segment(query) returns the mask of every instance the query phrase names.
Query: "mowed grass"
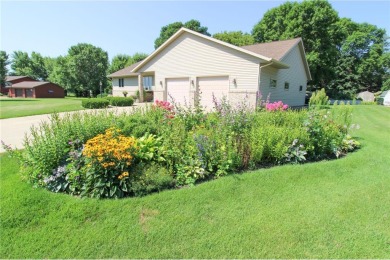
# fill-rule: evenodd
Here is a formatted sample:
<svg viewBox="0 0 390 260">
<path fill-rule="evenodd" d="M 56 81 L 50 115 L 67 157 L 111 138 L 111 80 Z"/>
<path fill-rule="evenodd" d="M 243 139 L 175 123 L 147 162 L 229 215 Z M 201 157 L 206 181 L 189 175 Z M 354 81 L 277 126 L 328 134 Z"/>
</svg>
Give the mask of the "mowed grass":
<svg viewBox="0 0 390 260">
<path fill-rule="evenodd" d="M 82 98 L 22 98 L 0 98 L 0 119 L 19 117 L 28 116 L 34 115 L 47 114 L 55 112 L 63 112 L 81 110 L 85 109 L 81 105 Z"/>
<path fill-rule="evenodd" d="M 110 200 L 81 199 L 34 188 L 20 179 L 17 162 L 5 154 L 1 156 L 0 194 L 0 215 L 1 225 L 0 258 L 390 258 L 390 174 L 389 170 L 390 148 L 390 109 L 377 106 L 356 106 L 354 112 L 355 121 L 362 127 L 353 133 L 362 144 L 362 148 L 342 159 L 299 165 L 289 165 L 233 175 L 185 189 L 166 191 L 141 198 Z"/>
</svg>

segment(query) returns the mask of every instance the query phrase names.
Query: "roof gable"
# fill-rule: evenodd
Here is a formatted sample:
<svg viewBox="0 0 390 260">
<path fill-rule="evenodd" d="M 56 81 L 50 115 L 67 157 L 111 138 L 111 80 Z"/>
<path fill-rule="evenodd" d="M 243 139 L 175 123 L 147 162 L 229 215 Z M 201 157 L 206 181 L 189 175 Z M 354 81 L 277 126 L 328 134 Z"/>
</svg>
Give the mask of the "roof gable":
<svg viewBox="0 0 390 260">
<path fill-rule="evenodd" d="M 270 57 L 274 59 L 282 62 L 285 57 L 297 46 L 299 47 L 301 56 L 305 69 L 306 74 L 308 79 L 311 80 L 311 75 L 307 61 L 305 52 L 302 39 L 300 38 L 278 41 L 264 43 L 254 44 L 255 45 L 242 46 L 241 48 Z"/>
<path fill-rule="evenodd" d="M 134 68 L 132 72 L 135 72 L 145 65 L 145 64 L 151 60 L 159 53 L 178 38 L 179 38 L 179 36 L 185 33 L 189 33 L 191 34 L 199 37 L 219 44 L 249 55 L 257 58 L 263 63 L 272 63 L 276 66 L 280 68 L 288 68 L 288 65 L 287 65 L 272 58 L 268 57 L 262 55 L 242 48 L 213 38 L 194 31 L 188 29 L 183 27 L 179 30 L 158 48 L 150 55 L 144 60 Z"/>
<path fill-rule="evenodd" d="M 6 77 L 5 81 L 7 82 L 11 82 L 12 84 L 12 82 L 17 80 L 24 79 L 26 81 L 36 81 L 36 80 L 28 76 L 6 76 Z"/>
<path fill-rule="evenodd" d="M 51 83 L 49 82 L 41 81 L 25 81 L 17 83 L 16 83 L 9 87 L 12 88 L 33 88 L 44 85 L 49 84 Z M 57 84 L 52 83 L 50 84 L 52 84 L 59 86 Z"/>
<path fill-rule="evenodd" d="M 259 59 L 259 63 L 264 64 L 270 64 L 277 68 L 289 68 L 289 66 L 282 61 L 294 47 L 299 46 L 302 59 L 308 79 L 312 80 L 304 49 L 303 43 L 301 38 L 298 38 L 287 40 L 271 42 L 238 47 L 234 45 L 224 42 L 191 30 L 185 28 L 181 28 L 163 44 L 145 59 L 141 61 L 109 75 L 107 77 L 117 77 L 134 76 L 138 75 L 137 71 L 145 65 L 169 45 L 185 33 L 189 33 L 196 36 L 235 50 L 257 58 Z"/>
<path fill-rule="evenodd" d="M 301 42 L 301 38 L 296 38 L 288 40 L 260 43 L 252 45 L 242 46 L 240 47 L 244 49 L 258 54 L 273 58 L 274 59 L 280 61 L 300 40 Z"/>
</svg>

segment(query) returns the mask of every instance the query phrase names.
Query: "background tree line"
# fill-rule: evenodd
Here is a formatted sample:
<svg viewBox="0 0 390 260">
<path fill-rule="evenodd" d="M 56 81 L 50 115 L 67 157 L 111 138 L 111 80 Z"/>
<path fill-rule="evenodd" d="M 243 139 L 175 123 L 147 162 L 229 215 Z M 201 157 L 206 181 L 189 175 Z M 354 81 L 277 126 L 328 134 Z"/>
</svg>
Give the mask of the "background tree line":
<svg viewBox="0 0 390 260">
<path fill-rule="evenodd" d="M 338 98 L 351 98 L 360 91 L 367 90 L 375 92 L 390 89 L 390 54 L 388 48 L 389 44 L 385 29 L 366 23 L 357 23 L 347 18 L 340 18 L 329 2 L 321 0 L 297 2 L 287 2 L 266 12 L 261 20 L 255 25 L 250 33 L 239 31 L 224 31 L 211 36 L 217 39 L 238 46 L 295 38 L 299 37 L 303 38 L 306 53 L 313 80 L 309 82 L 309 88 L 313 90 L 324 88 L 331 97 Z M 34 51 L 30 54 L 20 51 L 16 51 L 9 55 L 2 50 L 0 53 L 1 80 L 2 84 L 6 75 L 26 75 L 39 80 L 48 80 L 62 86 L 66 89 L 79 95 L 90 90 L 97 94 L 101 84 L 104 89 L 108 89 L 110 85 L 107 75 L 144 59 L 148 54 L 136 53 L 132 56 L 123 54 L 117 55 L 109 62 L 107 52 L 90 44 L 81 43 L 69 48 L 67 55 L 54 58 L 44 57 Z M 159 36 L 154 43 L 156 49 L 180 29 L 184 27 L 209 36 L 208 27 L 202 26 L 198 20 L 190 20 L 184 23 L 175 22 L 162 27 Z M 6 70 L 11 63 L 11 71 Z"/>
</svg>

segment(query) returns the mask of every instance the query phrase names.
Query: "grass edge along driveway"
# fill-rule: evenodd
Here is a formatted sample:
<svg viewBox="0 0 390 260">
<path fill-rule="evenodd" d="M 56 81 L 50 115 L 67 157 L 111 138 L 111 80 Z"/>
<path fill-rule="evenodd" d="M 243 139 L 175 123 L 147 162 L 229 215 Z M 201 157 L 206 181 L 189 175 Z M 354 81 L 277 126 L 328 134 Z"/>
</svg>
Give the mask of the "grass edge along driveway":
<svg viewBox="0 0 390 260">
<path fill-rule="evenodd" d="M 81 105 L 82 98 L 74 98 L 70 97 L 62 98 L 6 98 L 2 97 L 0 100 L 0 119 L 20 117 L 35 115 L 48 114 L 55 112 L 66 112 L 70 111 L 85 110 Z"/>
<path fill-rule="evenodd" d="M 377 106 L 357 106 L 354 110 L 354 121 L 362 127 L 354 133 L 362 144 L 362 148 L 342 159 L 299 165 L 288 165 L 233 175 L 186 189 L 166 191 L 141 198 L 110 200 L 81 199 L 61 194 L 56 194 L 40 189 L 35 189 L 19 178 L 16 161 L 5 154 L 1 155 L 0 194 L 0 217 L 1 225 L 0 258 L 390 258 L 390 175 L 388 171 L 389 152 L 390 109 Z"/>
</svg>

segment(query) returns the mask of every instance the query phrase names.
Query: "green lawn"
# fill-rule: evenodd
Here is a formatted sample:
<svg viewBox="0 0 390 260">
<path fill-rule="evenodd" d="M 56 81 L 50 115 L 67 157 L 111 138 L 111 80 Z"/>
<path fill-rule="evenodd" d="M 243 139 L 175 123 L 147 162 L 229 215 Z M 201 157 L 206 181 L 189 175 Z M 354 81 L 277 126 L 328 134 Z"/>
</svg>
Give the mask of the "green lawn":
<svg viewBox="0 0 390 260">
<path fill-rule="evenodd" d="M 56 112 L 61 112 L 81 110 L 84 109 L 81 105 L 81 98 L 39 98 L 35 99 L 31 98 L 0 98 L 0 119 L 19 117 L 34 115 L 45 114 Z"/>
<path fill-rule="evenodd" d="M 1 225 L 0 258 L 390 258 L 390 176 L 389 172 L 390 150 L 390 109 L 378 106 L 356 106 L 354 112 L 355 121 L 362 127 L 353 133 L 362 144 L 362 148 L 342 159 L 301 165 L 289 165 L 229 176 L 191 188 L 167 191 L 141 198 L 114 200 L 81 199 L 34 188 L 19 179 L 17 162 L 6 155 L 1 156 L 0 195 L 0 217 Z"/>
</svg>

